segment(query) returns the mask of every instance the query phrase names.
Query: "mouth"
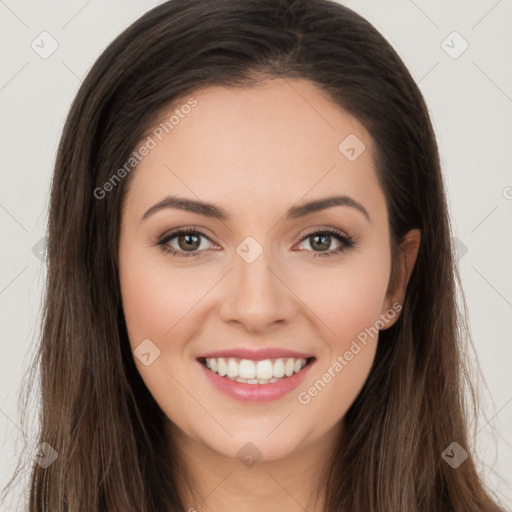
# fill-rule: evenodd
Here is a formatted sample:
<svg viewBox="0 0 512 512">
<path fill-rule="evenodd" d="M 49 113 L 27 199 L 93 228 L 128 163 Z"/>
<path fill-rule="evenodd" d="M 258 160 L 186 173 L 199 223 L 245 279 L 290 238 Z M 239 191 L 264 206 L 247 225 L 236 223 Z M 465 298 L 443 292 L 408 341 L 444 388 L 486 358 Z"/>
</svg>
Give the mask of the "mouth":
<svg viewBox="0 0 512 512">
<path fill-rule="evenodd" d="M 251 359 L 236 357 L 222 357 L 218 354 L 212 354 L 220 357 L 198 357 L 197 360 L 207 380 L 216 389 L 226 396 L 239 402 L 255 404 L 277 400 L 287 395 L 302 383 L 316 360 L 316 357 L 298 357 L 305 354 L 296 354 L 296 358 L 288 354 L 289 357 L 276 357 L 276 351 L 265 353 L 266 359 L 261 358 L 265 354 L 261 351 L 258 356 L 254 352 Z"/>
<path fill-rule="evenodd" d="M 208 371 L 228 380 L 242 384 L 253 385 L 267 385 L 276 383 L 280 381 L 286 380 L 304 371 L 304 369 L 315 361 L 316 357 L 299 358 L 289 357 L 257 360 L 232 357 L 201 357 L 197 359 Z"/>
</svg>

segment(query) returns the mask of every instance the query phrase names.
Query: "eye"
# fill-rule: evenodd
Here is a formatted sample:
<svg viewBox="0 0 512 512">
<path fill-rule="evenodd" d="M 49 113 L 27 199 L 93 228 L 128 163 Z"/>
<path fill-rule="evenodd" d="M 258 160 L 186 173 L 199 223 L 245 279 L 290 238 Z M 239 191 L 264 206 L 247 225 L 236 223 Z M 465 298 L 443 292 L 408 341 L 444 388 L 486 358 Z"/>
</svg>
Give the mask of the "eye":
<svg viewBox="0 0 512 512">
<path fill-rule="evenodd" d="M 307 240 L 315 253 L 312 256 L 313 258 L 334 256 L 343 252 L 355 246 L 355 242 L 353 238 L 336 229 L 330 228 L 311 232 L 301 239 L 301 243 Z M 339 241 L 339 245 L 337 249 L 327 250 L 331 245 L 333 238 Z M 320 250 L 320 252 L 316 251 L 315 248 Z"/>
<path fill-rule="evenodd" d="M 196 257 L 200 256 L 202 252 L 209 248 L 204 246 L 202 239 L 206 240 L 213 243 L 207 235 L 195 227 L 183 228 L 163 234 L 158 240 L 156 245 L 174 257 Z M 353 238 L 346 235 L 337 229 L 330 228 L 311 232 L 303 237 L 300 242 L 308 241 L 312 249 L 305 251 L 314 253 L 311 257 L 315 258 L 320 257 L 327 257 L 342 253 L 356 245 Z M 327 250 L 333 242 L 333 238 L 338 241 L 339 245 L 336 249 Z"/>
<path fill-rule="evenodd" d="M 161 247 L 164 251 L 169 253 L 175 257 L 196 257 L 200 255 L 200 253 L 195 251 L 206 249 L 201 239 L 203 238 L 211 242 L 207 235 L 194 227 L 191 228 L 184 228 L 165 234 L 158 240 L 157 245 Z M 171 243 L 175 238 L 177 247 L 172 245 Z"/>
</svg>

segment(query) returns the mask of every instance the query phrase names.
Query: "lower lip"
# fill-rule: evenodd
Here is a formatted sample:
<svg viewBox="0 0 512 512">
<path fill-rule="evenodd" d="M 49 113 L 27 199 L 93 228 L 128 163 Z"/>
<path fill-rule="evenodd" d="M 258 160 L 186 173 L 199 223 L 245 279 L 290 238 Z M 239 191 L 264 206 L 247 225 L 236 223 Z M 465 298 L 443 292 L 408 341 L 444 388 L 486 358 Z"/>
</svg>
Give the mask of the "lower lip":
<svg viewBox="0 0 512 512">
<path fill-rule="evenodd" d="M 250 384 L 240 383 L 219 375 L 205 367 L 202 363 L 198 362 L 204 371 L 206 376 L 217 389 L 227 395 L 239 401 L 252 403 L 267 402 L 279 399 L 289 393 L 294 389 L 299 386 L 306 376 L 310 368 L 315 363 L 312 361 L 299 372 L 290 377 L 282 379 L 273 383 L 261 384 Z"/>
</svg>

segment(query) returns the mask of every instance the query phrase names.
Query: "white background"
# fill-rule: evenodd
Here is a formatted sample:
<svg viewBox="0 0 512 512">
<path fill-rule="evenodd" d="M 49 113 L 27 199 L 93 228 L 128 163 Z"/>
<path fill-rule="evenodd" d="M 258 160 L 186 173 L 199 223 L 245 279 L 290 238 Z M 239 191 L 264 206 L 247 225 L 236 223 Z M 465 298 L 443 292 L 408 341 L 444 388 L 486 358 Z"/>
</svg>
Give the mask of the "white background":
<svg viewBox="0 0 512 512">
<path fill-rule="evenodd" d="M 486 481 L 510 509 L 512 501 L 512 342 L 512 233 L 512 148 L 512 4 L 511 0 L 393 1 L 352 0 L 343 3 L 363 15 L 390 41 L 410 70 L 426 98 L 439 141 L 454 230 L 460 249 L 460 265 L 477 355 L 486 384 L 482 390 L 483 408 L 476 427 L 479 467 Z M 1 252 L 0 283 L 0 486 L 4 485 L 11 474 L 18 449 L 33 438 L 29 432 L 20 432 L 17 402 L 20 382 L 37 342 L 44 264 L 31 250 L 45 234 L 50 180 L 59 138 L 68 109 L 82 79 L 105 47 L 128 25 L 160 1 L 28 1 L 0 0 L 0 113 L 1 169 L 0 208 Z M 45 60 L 31 48 L 31 44 L 45 30 L 58 42 L 58 49 Z M 456 59 L 444 51 L 459 52 L 463 41 L 451 32 L 457 31 L 470 47 Z M 16 501 L 5 510 L 17 511 Z"/>
</svg>

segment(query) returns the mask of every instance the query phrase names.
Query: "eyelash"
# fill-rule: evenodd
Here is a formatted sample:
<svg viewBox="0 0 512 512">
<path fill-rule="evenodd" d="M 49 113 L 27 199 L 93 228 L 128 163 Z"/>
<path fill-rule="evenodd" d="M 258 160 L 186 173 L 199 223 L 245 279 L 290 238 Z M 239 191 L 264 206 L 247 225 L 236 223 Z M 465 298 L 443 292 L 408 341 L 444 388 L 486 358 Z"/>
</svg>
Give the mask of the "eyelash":
<svg viewBox="0 0 512 512">
<path fill-rule="evenodd" d="M 300 241 L 300 243 L 315 235 L 328 235 L 332 236 L 342 243 L 341 248 L 323 252 L 309 251 L 306 250 L 305 252 L 314 252 L 313 258 L 322 257 L 330 257 L 342 253 L 355 246 L 355 241 L 353 237 L 347 236 L 337 229 L 332 228 L 328 228 L 311 232 L 305 235 Z M 168 233 L 163 234 L 158 240 L 156 244 L 165 252 L 171 254 L 172 257 L 196 257 L 200 256 L 200 252 L 188 253 L 170 248 L 167 244 L 173 239 L 183 234 L 189 234 L 202 236 L 213 243 L 206 234 L 195 227 L 184 228 Z M 304 250 L 299 251 L 304 252 Z"/>
</svg>

